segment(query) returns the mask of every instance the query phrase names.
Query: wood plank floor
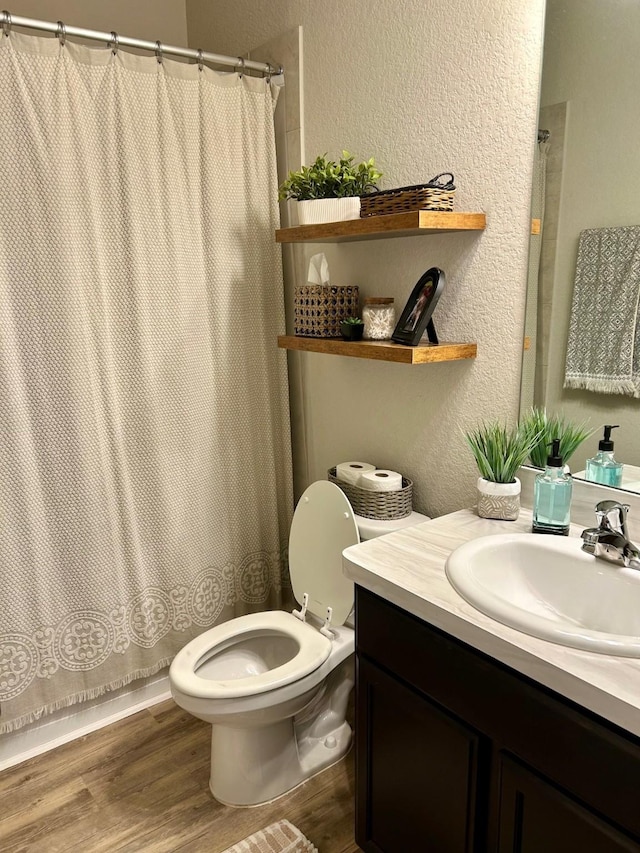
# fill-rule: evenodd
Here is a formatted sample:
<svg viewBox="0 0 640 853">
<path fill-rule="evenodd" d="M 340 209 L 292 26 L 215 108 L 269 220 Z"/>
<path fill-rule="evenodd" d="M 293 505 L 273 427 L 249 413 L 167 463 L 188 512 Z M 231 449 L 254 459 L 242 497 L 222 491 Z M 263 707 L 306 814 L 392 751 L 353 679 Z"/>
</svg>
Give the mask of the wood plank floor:
<svg viewBox="0 0 640 853">
<path fill-rule="evenodd" d="M 0 774 L 0 850 L 4 853 L 103 853 L 119 851 L 143 851 L 147 853 L 217 853 L 279 819 L 288 818 L 318 847 L 320 853 L 355 853 L 360 849 L 354 842 L 354 805 L 353 754 L 272 804 L 245 810 L 222 806 L 213 799 L 208 789 L 210 745 L 210 726 L 184 712 L 169 700 L 4 772 Z"/>
</svg>

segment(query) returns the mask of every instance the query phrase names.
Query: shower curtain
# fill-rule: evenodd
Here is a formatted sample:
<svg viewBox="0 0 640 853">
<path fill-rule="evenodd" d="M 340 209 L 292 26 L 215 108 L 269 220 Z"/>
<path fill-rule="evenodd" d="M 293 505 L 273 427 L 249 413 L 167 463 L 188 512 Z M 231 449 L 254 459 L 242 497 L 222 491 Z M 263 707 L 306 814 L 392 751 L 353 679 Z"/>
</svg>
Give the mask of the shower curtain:
<svg viewBox="0 0 640 853">
<path fill-rule="evenodd" d="M 221 73 L 191 65 L 11 33 L 0 38 L 0 731 L 9 731 L 56 709 L 103 693 L 160 670 L 185 643 L 210 626 L 238 614 L 279 605 L 292 503 L 286 360 L 275 339 L 284 329 L 281 259 L 273 234 L 278 222 L 272 87 L 266 80 Z"/>
</svg>

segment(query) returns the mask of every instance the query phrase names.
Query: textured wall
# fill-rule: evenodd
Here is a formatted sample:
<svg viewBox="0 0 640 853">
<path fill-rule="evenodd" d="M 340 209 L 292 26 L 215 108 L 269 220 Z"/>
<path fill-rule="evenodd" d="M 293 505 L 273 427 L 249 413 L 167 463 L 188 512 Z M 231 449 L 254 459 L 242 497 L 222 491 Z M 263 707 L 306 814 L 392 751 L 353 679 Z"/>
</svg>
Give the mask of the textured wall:
<svg viewBox="0 0 640 853">
<path fill-rule="evenodd" d="M 186 45 L 187 35 L 185 0 L 109 0 L 108 4 L 101 0 L 8 0 L 6 5 L 12 14 L 50 21 L 62 20 L 65 24 L 108 32 L 113 30 L 132 37 L 162 41 L 176 45 Z"/>
<path fill-rule="evenodd" d="M 476 471 L 460 431 L 485 417 L 517 417 L 528 242 L 529 201 L 542 35 L 543 0 L 431 0 L 313 0 L 186 0 L 190 45 L 237 55 L 300 23 L 304 29 L 304 112 L 307 161 L 324 151 L 334 154 L 345 148 L 362 157 L 374 155 L 385 172 L 384 187 L 418 183 L 447 168 L 455 173 L 458 186 L 457 210 L 486 210 L 489 225 L 484 235 L 443 235 L 324 246 L 335 283 L 358 283 L 363 295 L 393 295 L 400 310 L 422 271 L 436 264 L 447 273 L 447 287 L 434 317 L 441 339 L 479 342 L 477 361 L 413 367 L 315 354 L 291 355 L 302 360 L 302 387 L 294 390 L 294 443 L 305 452 L 307 481 L 323 477 L 331 464 L 355 457 L 404 472 L 416 482 L 416 509 L 436 515 L 472 503 Z M 298 247 L 296 251 L 307 256 L 320 247 Z"/>
</svg>

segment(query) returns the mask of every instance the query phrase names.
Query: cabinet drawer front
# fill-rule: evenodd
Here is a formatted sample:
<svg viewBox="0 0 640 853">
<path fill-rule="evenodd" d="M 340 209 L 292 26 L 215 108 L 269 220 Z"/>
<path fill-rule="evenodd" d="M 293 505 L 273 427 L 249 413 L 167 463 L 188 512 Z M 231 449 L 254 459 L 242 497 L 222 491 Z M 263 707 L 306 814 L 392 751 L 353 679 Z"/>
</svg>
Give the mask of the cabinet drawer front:
<svg viewBox="0 0 640 853">
<path fill-rule="evenodd" d="M 362 588 L 356 587 L 356 641 L 359 654 L 367 656 L 423 693 L 521 760 L 589 804 L 640 839 L 640 811 L 637 807 L 638 771 L 640 767 L 640 746 L 637 738 L 623 733 L 588 712 L 440 631 Z"/>
</svg>

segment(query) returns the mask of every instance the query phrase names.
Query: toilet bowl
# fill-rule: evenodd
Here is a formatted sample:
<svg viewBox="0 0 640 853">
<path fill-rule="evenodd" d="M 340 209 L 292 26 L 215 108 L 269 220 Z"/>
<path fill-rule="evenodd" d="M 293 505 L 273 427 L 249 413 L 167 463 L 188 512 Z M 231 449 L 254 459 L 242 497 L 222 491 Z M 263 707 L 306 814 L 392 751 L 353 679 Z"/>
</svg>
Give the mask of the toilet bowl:
<svg viewBox="0 0 640 853">
<path fill-rule="evenodd" d="M 351 728 L 345 719 L 348 701 L 354 682 L 354 630 L 345 624 L 353 605 L 353 583 L 342 573 L 342 550 L 360 541 L 358 526 L 348 499 L 335 484 L 320 480 L 306 489 L 295 511 L 289 539 L 289 564 L 294 595 L 302 607 L 292 613 L 270 611 L 246 615 L 224 622 L 196 637 L 177 654 L 168 673 L 175 703 L 212 726 L 210 790 L 215 798 L 226 805 L 251 806 L 271 801 L 341 759 L 351 744 Z M 397 521 L 396 528 L 427 519 L 414 512 L 410 518 Z M 388 521 L 380 531 L 367 519 L 369 536 L 389 532 Z"/>
</svg>

